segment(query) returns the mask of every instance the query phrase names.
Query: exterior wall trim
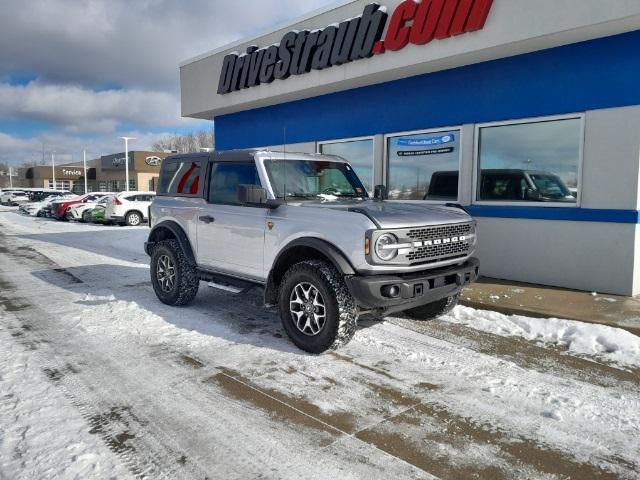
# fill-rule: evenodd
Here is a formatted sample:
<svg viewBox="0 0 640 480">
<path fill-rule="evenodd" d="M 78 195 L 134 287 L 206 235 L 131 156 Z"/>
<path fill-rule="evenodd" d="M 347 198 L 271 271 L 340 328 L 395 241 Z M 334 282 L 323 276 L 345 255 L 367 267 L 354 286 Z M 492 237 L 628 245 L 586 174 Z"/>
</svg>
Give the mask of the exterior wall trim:
<svg viewBox="0 0 640 480">
<path fill-rule="evenodd" d="M 634 210 L 593 209 L 569 207 L 554 207 L 548 208 L 540 207 L 471 205 L 464 208 L 473 216 L 478 217 L 518 219 L 589 222 L 630 224 L 640 224 L 640 211 Z"/>
</svg>

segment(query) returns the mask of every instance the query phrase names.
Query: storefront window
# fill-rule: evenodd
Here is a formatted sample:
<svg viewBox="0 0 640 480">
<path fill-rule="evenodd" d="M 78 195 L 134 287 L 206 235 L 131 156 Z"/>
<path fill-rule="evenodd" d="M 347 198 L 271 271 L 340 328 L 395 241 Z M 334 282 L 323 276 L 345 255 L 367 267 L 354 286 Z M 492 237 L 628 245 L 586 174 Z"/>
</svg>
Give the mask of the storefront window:
<svg viewBox="0 0 640 480">
<path fill-rule="evenodd" d="M 535 202 L 577 204 L 579 183 L 578 179 L 582 137 L 582 122 L 580 118 L 566 119 L 479 127 L 479 169 L 477 199 L 483 201 Z"/>
<path fill-rule="evenodd" d="M 373 174 L 374 152 L 374 143 L 372 138 L 364 139 L 320 144 L 320 153 L 339 156 L 348 161 L 362 182 L 368 192 L 373 192 L 374 181 Z"/>
<path fill-rule="evenodd" d="M 388 186 L 388 194 L 390 200 L 416 200 L 455 201 L 458 197 L 459 170 L 460 160 L 460 130 L 425 133 L 390 137 L 387 141 L 389 177 Z"/>
</svg>

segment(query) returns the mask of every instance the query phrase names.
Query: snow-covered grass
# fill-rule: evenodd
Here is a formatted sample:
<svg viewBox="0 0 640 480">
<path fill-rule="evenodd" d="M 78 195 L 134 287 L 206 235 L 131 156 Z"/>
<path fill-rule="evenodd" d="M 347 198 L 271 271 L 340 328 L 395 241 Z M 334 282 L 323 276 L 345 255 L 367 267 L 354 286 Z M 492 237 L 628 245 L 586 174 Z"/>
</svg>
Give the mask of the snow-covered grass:
<svg viewBox="0 0 640 480">
<path fill-rule="evenodd" d="M 441 319 L 451 323 L 461 324 L 481 331 L 502 336 L 514 336 L 549 345 L 565 347 L 570 354 L 592 356 L 624 366 L 640 368 L 640 338 L 625 330 L 608 326 L 554 318 L 534 318 L 522 316 L 508 316 L 497 312 L 478 310 L 468 307 L 458 306 L 453 312 Z"/>
</svg>

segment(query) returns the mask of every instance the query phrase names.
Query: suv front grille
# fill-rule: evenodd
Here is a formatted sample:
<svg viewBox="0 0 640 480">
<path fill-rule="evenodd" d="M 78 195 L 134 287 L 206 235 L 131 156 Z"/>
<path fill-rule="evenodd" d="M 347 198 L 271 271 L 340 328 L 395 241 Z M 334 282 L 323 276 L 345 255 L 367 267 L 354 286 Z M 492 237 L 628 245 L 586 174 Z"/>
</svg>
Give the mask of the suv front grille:
<svg viewBox="0 0 640 480">
<path fill-rule="evenodd" d="M 409 230 L 407 237 L 413 240 L 429 240 L 454 237 L 457 236 L 469 234 L 472 232 L 472 226 L 471 222 L 466 224 L 460 224 L 429 227 Z"/>
<path fill-rule="evenodd" d="M 463 257 L 469 252 L 470 246 L 468 242 L 458 242 L 460 243 L 415 248 L 414 251 L 406 256 L 407 259 L 412 262 L 417 261 L 425 261 L 434 259 L 437 260 L 444 260 L 450 258 Z"/>
<path fill-rule="evenodd" d="M 464 224 L 443 225 L 409 230 L 405 236 L 414 242 L 424 242 L 424 245 L 412 248 L 412 251 L 406 254 L 406 260 L 412 263 L 433 263 L 445 260 L 465 257 L 469 254 L 472 247 L 473 223 L 462 223 Z M 465 239 L 460 241 L 460 236 Z"/>
</svg>

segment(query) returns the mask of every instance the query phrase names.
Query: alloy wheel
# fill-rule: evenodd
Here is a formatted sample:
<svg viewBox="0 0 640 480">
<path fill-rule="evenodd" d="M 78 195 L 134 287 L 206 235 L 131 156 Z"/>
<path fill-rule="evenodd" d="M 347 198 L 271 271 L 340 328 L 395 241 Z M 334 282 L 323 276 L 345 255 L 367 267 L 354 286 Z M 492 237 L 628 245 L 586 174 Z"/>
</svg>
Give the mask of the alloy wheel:
<svg viewBox="0 0 640 480">
<path fill-rule="evenodd" d="M 134 213 L 129 215 L 128 220 L 129 225 L 134 226 L 136 226 L 140 224 L 141 222 L 140 216 L 139 215 Z"/>
<path fill-rule="evenodd" d="M 323 298 L 317 287 L 308 282 L 304 282 L 296 285 L 292 291 L 290 297 L 290 311 L 292 319 L 298 330 L 302 333 L 308 336 L 314 336 L 320 333 L 325 324 L 326 318 L 326 306 Z"/>
<path fill-rule="evenodd" d="M 175 266 L 171 258 L 167 255 L 163 255 L 158 259 L 157 268 L 157 279 L 159 283 L 161 288 L 164 292 L 168 293 L 172 291 L 174 287 L 176 278 L 176 273 Z"/>
</svg>

